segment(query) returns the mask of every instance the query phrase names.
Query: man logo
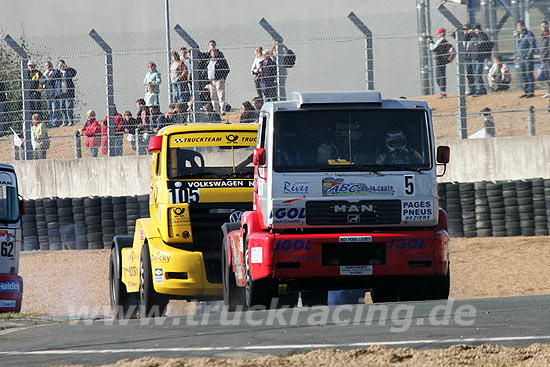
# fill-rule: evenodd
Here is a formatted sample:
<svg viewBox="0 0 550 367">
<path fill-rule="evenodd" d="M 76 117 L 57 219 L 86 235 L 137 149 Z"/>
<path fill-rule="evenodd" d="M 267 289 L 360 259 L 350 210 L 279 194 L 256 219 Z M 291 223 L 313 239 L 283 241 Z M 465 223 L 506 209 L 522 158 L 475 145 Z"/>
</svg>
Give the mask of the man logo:
<svg viewBox="0 0 550 367">
<path fill-rule="evenodd" d="M 243 214 L 243 212 L 238 210 L 234 210 L 230 215 L 229 219 L 231 223 L 240 223 L 241 217 Z"/>
<path fill-rule="evenodd" d="M 174 208 L 173 210 L 174 214 L 178 216 L 182 216 L 185 212 L 185 208 Z"/>
<path fill-rule="evenodd" d="M 349 205 L 343 204 L 341 205 L 335 205 L 334 208 L 334 212 L 337 213 L 341 212 L 342 213 L 357 213 L 374 212 L 374 208 L 372 204 L 366 205 L 363 204 L 359 205 L 353 205 L 355 204 Z"/>
<path fill-rule="evenodd" d="M 230 143 L 236 143 L 239 137 L 237 136 L 239 135 L 235 135 L 231 134 L 229 135 L 227 135 L 226 138 Z"/>
<path fill-rule="evenodd" d="M 347 219 L 347 223 L 351 224 L 355 224 L 360 223 L 360 214 L 348 214 Z"/>
</svg>

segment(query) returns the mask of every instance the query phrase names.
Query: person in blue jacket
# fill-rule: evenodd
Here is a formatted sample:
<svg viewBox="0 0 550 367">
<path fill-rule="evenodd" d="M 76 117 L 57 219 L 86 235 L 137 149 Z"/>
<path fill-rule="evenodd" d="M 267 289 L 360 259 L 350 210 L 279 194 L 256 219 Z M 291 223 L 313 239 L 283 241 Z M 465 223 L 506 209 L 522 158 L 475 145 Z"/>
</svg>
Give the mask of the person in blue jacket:
<svg viewBox="0 0 550 367">
<path fill-rule="evenodd" d="M 62 76 L 60 71 L 53 68 L 53 65 L 51 61 L 45 61 L 45 70 L 40 79 L 40 83 L 43 87 L 44 93 L 46 99 L 49 117 L 50 121 L 49 126 L 52 127 L 60 126 L 60 109 L 61 87 L 61 80 Z"/>
<path fill-rule="evenodd" d="M 63 119 L 63 123 L 62 126 L 70 126 L 75 125 L 74 114 L 75 86 L 73 80 L 77 73 L 75 69 L 67 66 L 64 60 L 59 60 L 58 67 L 59 71 L 61 75 L 61 86 L 60 107 Z"/>
<path fill-rule="evenodd" d="M 519 98 L 530 98 L 534 97 L 534 62 L 533 60 L 535 51 L 537 48 L 534 35 L 531 31 L 527 29 L 523 20 L 517 21 L 516 44 L 516 55 L 519 66 L 521 79 L 523 86 L 524 92 Z"/>
</svg>

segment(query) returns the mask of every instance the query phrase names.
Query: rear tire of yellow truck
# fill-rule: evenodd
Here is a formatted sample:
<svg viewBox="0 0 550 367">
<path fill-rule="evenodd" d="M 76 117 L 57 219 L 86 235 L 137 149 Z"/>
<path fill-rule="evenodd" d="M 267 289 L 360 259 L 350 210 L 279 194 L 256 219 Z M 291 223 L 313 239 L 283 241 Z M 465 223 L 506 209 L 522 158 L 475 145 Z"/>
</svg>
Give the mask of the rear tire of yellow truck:
<svg viewBox="0 0 550 367">
<path fill-rule="evenodd" d="M 141 251 L 140 272 L 140 318 L 159 317 L 164 316 L 169 300 L 168 296 L 156 292 L 153 285 L 153 281 L 149 248 L 146 242 L 142 247 Z"/>
</svg>

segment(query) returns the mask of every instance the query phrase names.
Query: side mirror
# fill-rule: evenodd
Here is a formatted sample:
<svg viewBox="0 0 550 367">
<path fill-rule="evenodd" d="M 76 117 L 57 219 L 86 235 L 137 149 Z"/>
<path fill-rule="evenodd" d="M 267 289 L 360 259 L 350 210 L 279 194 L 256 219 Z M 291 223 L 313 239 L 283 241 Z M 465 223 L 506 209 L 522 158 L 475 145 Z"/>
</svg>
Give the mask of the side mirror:
<svg viewBox="0 0 550 367">
<path fill-rule="evenodd" d="M 23 199 L 20 199 L 19 202 L 19 208 L 20 216 L 24 215 L 26 210 L 25 204 Z"/>
<path fill-rule="evenodd" d="M 163 136 L 161 135 L 159 136 L 154 136 L 150 138 L 149 144 L 148 151 L 154 153 L 159 153 L 161 150 L 162 146 Z"/>
<path fill-rule="evenodd" d="M 447 146 L 439 146 L 437 149 L 437 155 L 436 157 L 437 163 L 441 164 L 445 164 L 449 163 L 450 159 L 450 148 Z"/>
<path fill-rule="evenodd" d="M 260 166 L 265 165 L 266 157 L 265 149 L 263 148 L 257 148 L 254 150 L 253 159 L 253 164 L 256 166 Z"/>
</svg>

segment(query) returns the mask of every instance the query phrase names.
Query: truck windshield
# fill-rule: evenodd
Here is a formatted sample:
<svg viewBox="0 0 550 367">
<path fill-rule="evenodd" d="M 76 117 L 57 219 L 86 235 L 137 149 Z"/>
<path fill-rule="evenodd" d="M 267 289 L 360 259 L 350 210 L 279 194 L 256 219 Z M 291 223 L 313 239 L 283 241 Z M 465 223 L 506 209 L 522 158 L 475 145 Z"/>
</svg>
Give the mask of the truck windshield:
<svg viewBox="0 0 550 367">
<path fill-rule="evenodd" d="M 399 109 L 372 109 L 358 110 L 348 110 L 282 111 L 275 114 L 274 125 L 274 170 L 279 172 L 300 171 L 334 171 L 338 170 L 355 171 L 418 170 L 431 168 L 430 140 L 427 125 L 427 113 L 423 110 Z"/>
<path fill-rule="evenodd" d="M 11 223 L 19 221 L 19 208 L 15 174 L 5 171 L 0 171 L 0 223 Z"/>
<path fill-rule="evenodd" d="M 253 168 L 252 159 L 255 146 L 200 146 L 196 147 L 178 147 L 169 149 L 167 158 L 168 178 L 173 179 L 196 178 L 229 178 L 233 177 L 246 178 L 253 178 Z"/>
</svg>

